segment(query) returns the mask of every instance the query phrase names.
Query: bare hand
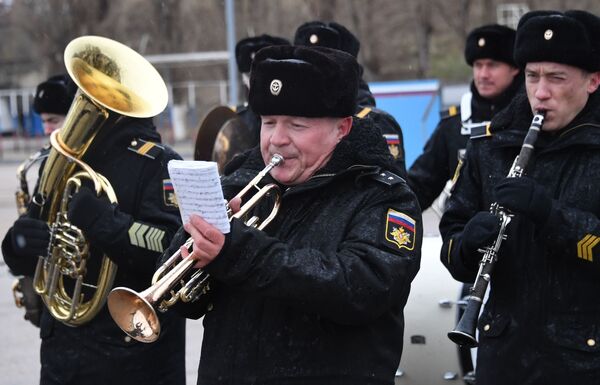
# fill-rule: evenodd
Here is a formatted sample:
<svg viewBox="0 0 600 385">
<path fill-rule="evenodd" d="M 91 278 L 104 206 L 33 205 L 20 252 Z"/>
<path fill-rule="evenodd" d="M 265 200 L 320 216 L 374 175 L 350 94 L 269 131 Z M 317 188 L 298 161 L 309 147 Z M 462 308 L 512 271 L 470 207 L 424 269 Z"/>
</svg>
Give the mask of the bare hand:
<svg viewBox="0 0 600 385">
<path fill-rule="evenodd" d="M 231 209 L 233 214 L 238 213 L 241 207 L 241 198 L 237 197 L 235 197 L 231 199 L 228 204 Z"/>
<path fill-rule="evenodd" d="M 217 228 L 205 221 L 202 217 L 192 214 L 190 218 L 189 222 L 184 225 L 184 229 L 193 238 L 193 249 L 192 258 L 198 261 L 193 267 L 202 268 L 212 262 L 216 256 L 220 253 L 225 241 L 225 235 L 218 230 Z M 182 257 L 185 258 L 190 254 L 183 246 L 181 249 Z"/>
</svg>

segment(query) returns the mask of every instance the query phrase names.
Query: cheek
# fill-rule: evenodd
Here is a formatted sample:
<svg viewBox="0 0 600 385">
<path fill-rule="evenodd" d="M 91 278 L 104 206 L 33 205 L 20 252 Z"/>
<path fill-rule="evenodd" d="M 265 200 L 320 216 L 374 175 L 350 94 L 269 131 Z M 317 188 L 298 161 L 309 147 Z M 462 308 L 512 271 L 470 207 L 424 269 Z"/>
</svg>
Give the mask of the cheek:
<svg viewBox="0 0 600 385">
<path fill-rule="evenodd" d="M 535 99 L 536 88 L 532 85 L 526 85 L 526 91 L 528 99 L 531 105 L 532 101 Z"/>
</svg>

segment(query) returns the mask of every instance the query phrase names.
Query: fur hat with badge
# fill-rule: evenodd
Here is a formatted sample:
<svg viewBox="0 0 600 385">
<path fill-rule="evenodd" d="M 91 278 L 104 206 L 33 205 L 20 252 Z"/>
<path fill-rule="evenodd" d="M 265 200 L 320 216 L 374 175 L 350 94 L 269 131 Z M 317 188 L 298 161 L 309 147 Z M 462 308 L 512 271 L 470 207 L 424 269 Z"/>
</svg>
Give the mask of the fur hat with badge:
<svg viewBox="0 0 600 385">
<path fill-rule="evenodd" d="M 533 11 L 525 14 L 520 20 L 518 26 L 515 47 L 515 60 L 520 67 L 524 67 L 528 62 L 554 62 L 574 66 L 591 72 L 600 71 L 600 18 L 586 11 L 572 10 L 563 13 L 556 11 Z"/>
<path fill-rule="evenodd" d="M 279 37 L 263 34 L 263 35 L 241 39 L 236 45 L 235 50 L 236 61 L 239 72 L 246 73 L 250 71 L 252 61 L 256 53 L 262 48 L 273 45 L 290 45 L 289 40 Z"/>
<path fill-rule="evenodd" d="M 78 88 L 68 75 L 54 75 L 44 82 L 40 83 L 37 87 L 33 103 L 33 108 L 35 112 L 39 114 L 44 113 L 49 113 L 61 115 L 66 115 L 70 107 Z"/>
<path fill-rule="evenodd" d="M 312 21 L 302 24 L 297 30 L 294 39 L 294 45 L 305 46 L 321 46 L 341 50 L 357 57 L 360 47 L 359 40 L 346 28 L 338 23 L 332 22 L 327 23 L 319 21 Z"/>
<path fill-rule="evenodd" d="M 271 46 L 262 49 L 256 54 L 252 66 L 250 82 L 249 103 L 253 111 L 260 115 L 283 115 L 309 117 L 345 117 L 354 115 L 359 73 L 359 67 L 354 57 L 342 51 L 321 47 L 285 46 Z"/>
<path fill-rule="evenodd" d="M 513 58 L 513 48 L 515 40 L 515 30 L 506 26 L 494 24 L 478 27 L 471 31 L 467 37 L 465 49 L 465 60 L 471 66 L 473 66 L 474 61 L 480 59 L 490 59 L 503 62 L 515 66 Z"/>
</svg>

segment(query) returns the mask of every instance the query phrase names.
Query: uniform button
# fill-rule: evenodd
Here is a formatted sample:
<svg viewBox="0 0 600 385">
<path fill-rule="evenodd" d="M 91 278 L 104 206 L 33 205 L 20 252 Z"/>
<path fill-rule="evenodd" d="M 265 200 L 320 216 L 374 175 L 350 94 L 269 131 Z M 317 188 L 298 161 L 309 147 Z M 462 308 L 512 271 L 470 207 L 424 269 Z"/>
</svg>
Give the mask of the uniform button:
<svg viewBox="0 0 600 385">
<path fill-rule="evenodd" d="M 211 303 L 210 302 L 207 306 L 207 311 L 212 311 L 213 309 L 213 304 Z"/>
<path fill-rule="evenodd" d="M 596 345 L 596 341 L 595 340 L 590 338 L 590 339 L 587 340 L 587 345 L 591 347 L 595 346 Z"/>
<path fill-rule="evenodd" d="M 124 341 L 128 343 L 131 342 L 132 338 L 129 336 L 125 336 L 124 339 Z"/>
<path fill-rule="evenodd" d="M 489 324 L 486 324 L 483 328 L 484 331 L 489 331 L 491 327 Z"/>
<path fill-rule="evenodd" d="M 135 139 L 131 141 L 131 146 L 137 146 L 137 142 Z"/>
</svg>

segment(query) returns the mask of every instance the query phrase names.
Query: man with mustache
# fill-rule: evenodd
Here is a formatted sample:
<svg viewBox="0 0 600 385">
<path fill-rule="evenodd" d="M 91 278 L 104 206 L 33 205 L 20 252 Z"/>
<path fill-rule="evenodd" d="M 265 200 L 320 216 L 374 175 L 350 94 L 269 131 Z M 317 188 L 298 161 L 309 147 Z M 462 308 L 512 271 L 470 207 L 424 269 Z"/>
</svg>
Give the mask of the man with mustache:
<svg viewBox="0 0 600 385">
<path fill-rule="evenodd" d="M 508 104 L 522 84 L 522 78 L 513 60 L 513 48 L 515 31 L 509 27 L 498 25 L 484 25 L 471 31 L 467 38 L 464 55 L 467 63 L 472 67 L 473 77 L 469 92 L 462 96 L 460 106 L 452 106 L 441 113 L 441 120 L 426 144 L 423 153 L 415 161 L 408 171 L 408 183 L 417 196 L 422 210 L 428 209 L 441 192 L 445 191 L 440 200 L 433 205 L 435 210 L 441 213 L 451 185 L 448 181 L 452 179 L 464 156 L 465 147 L 470 136 L 476 136 L 484 133 L 487 125 L 494 115 Z"/>
<path fill-rule="evenodd" d="M 488 211 L 494 201 L 512 215 L 491 276 L 489 297 L 479 319 L 479 346 L 477 354 L 476 384 L 594 384 L 600 377 L 600 330 L 598 326 L 600 311 L 598 270 L 600 258 L 600 202 L 598 198 L 600 154 L 600 18 L 585 11 L 533 11 L 522 16 L 516 32 L 515 61 L 524 72 L 526 90 L 517 94 L 507 108 L 495 116 L 486 135 L 468 142 L 465 162 L 440 224 L 440 230 L 444 241 L 440 258 L 456 279 L 471 283 L 476 276 L 481 255 L 477 250 L 493 245 L 499 233 L 499 218 Z M 522 145 L 534 113 L 544 111 L 545 118 L 523 177 L 506 177 Z"/>
</svg>

